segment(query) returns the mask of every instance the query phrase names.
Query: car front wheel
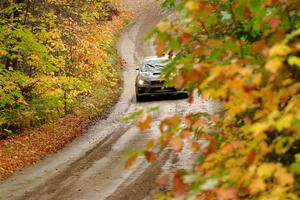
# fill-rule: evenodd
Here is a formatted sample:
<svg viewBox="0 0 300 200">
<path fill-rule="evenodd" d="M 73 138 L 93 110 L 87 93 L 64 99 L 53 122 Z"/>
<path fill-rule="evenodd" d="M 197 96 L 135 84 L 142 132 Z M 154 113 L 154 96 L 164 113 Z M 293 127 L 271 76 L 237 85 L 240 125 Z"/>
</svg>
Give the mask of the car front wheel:
<svg viewBox="0 0 300 200">
<path fill-rule="evenodd" d="M 143 96 L 136 95 L 136 101 L 139 102 L 143 101 L 144 100 Z"/>
</svg>

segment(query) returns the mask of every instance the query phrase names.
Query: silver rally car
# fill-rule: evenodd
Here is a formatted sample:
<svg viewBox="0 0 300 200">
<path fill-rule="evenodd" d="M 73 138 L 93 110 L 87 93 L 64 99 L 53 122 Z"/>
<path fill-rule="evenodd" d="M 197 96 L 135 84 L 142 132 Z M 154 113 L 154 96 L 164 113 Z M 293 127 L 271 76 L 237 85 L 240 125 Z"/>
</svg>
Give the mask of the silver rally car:
<svg viewBox="0 0 300 200">
<path fill-rule="evenodd" d="M 164 82 L 161 78 L 161 72 L 164 67 L 168 62 L 168 57 L 158 57 L 154 56 L 152 57 L 148 57 L 144 58 L 143 62 L 140 68 L 136 69 L 138 70 L 138 74 L 136 78 L 135 84 L 136 96 L 137 101 L 142 101 L 147 96 L 158 95 L 175 94 L 173 95 L 182 94 L 187 94 L 186 91 L 181 91 L 177 90 L 173 87 L 166 87 L 164 86 Z"/>
</svg>

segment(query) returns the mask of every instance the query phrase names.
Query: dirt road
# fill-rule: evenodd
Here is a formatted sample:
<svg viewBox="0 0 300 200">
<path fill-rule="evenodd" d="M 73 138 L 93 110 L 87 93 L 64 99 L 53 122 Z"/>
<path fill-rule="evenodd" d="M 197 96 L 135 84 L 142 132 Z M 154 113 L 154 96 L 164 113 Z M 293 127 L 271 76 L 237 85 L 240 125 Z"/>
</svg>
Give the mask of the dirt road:
<svg viewBox="0 0 300 200">
<path fill-rule="evenodd" d="M 88 130 L 86 134 L 71 143 L 59 153 L 52 155 L 30 167 L 18 172 L 5 181 L 0 184 L 0 200 L 28 199 L 37 200 L 46 200 L 50 199 L 57 200 L 99 200 L 103 199 L 112 200 L 142 200 L 146 198 L 156 176 L 164 170 L 169 170 L 174 165 L 179 165 L 186 162 L 190 156 L 184 152 L 180 155 L 175 157 L 171 150 L 166 150 L 161 153 L 157 161 L 150 164 L 146 163 L 143 159 L 139 159 L 128 171 L 123 168 L 124 159 L 122 158 L 121 153 L 128 150 L 141 148 L 147 139 L 156 137 L 159 133 L 157 125 L 161 119 L 176 113 L 182 114 L 187 112 L 200 110 L 208 112 L 213 112 L 217 109 L 215 105 L 200 99 L 196 99 L 193 105 L 189 105 L 185 99 L 161 99 L 155 98 L 150 101 L 141 103 L 136 102 L 134 96 L 134 81 L 136 74 L 135 68 L 144 56 L 154 55 L 154 51 L 150 42 L 145 42 L 144 37 L 158 22 L 162 17 L 157 1 L 153 0 L 138 0 L 136 1 L 128 0 L 123 2 L 131 9 L 140 12 L 140 16 L 129 27 L 122 35 L 118 45 L 119 53 L 126 63 L 123 74 L 124 80 L 124 89 L 119 101 L 115 106 L 107 119 L 98 122 Z M 125 124 L 119 121 L 122 117 L 126 116 L 141 107 L 145 108 L 159 105 L 161 107 L 160 111 L 154 116 L 154 125 L 152 129 L 143 134 L 139 134 L 137 129 L 129 123 Z"/>
</svg>

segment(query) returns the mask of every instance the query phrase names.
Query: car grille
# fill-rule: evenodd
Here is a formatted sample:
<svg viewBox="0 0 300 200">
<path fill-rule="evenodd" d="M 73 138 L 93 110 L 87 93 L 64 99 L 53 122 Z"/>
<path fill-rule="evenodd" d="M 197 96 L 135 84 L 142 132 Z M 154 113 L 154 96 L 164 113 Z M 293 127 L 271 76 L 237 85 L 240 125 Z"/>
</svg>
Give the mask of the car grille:
<svg viewBox="0 0 300 200">
<path fill-rule="evenodd" d="M 156 86 L 163 86 L 164 85 L 164 81 L 151 81 L 151 85 Z"/>
</svg>

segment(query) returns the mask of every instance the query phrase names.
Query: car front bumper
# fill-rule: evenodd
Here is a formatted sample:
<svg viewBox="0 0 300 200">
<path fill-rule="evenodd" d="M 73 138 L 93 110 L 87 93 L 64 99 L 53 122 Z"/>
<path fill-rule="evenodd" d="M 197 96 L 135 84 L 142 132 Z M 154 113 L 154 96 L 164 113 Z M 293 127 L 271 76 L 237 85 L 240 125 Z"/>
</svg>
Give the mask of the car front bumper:
<svg viewBox="0 0 300 200">
<path fill-rule="evenodd" d="M 139 96 L 156 95 L 175 94 L 173 95 L 179 94 L 183 94 L 188 92 L 184 91 L 177 90 L 173 87 L 168 87 L 158 86 L 148 85 L 146 86 L 136 86 L 136 94 Z"/>
</svg>

